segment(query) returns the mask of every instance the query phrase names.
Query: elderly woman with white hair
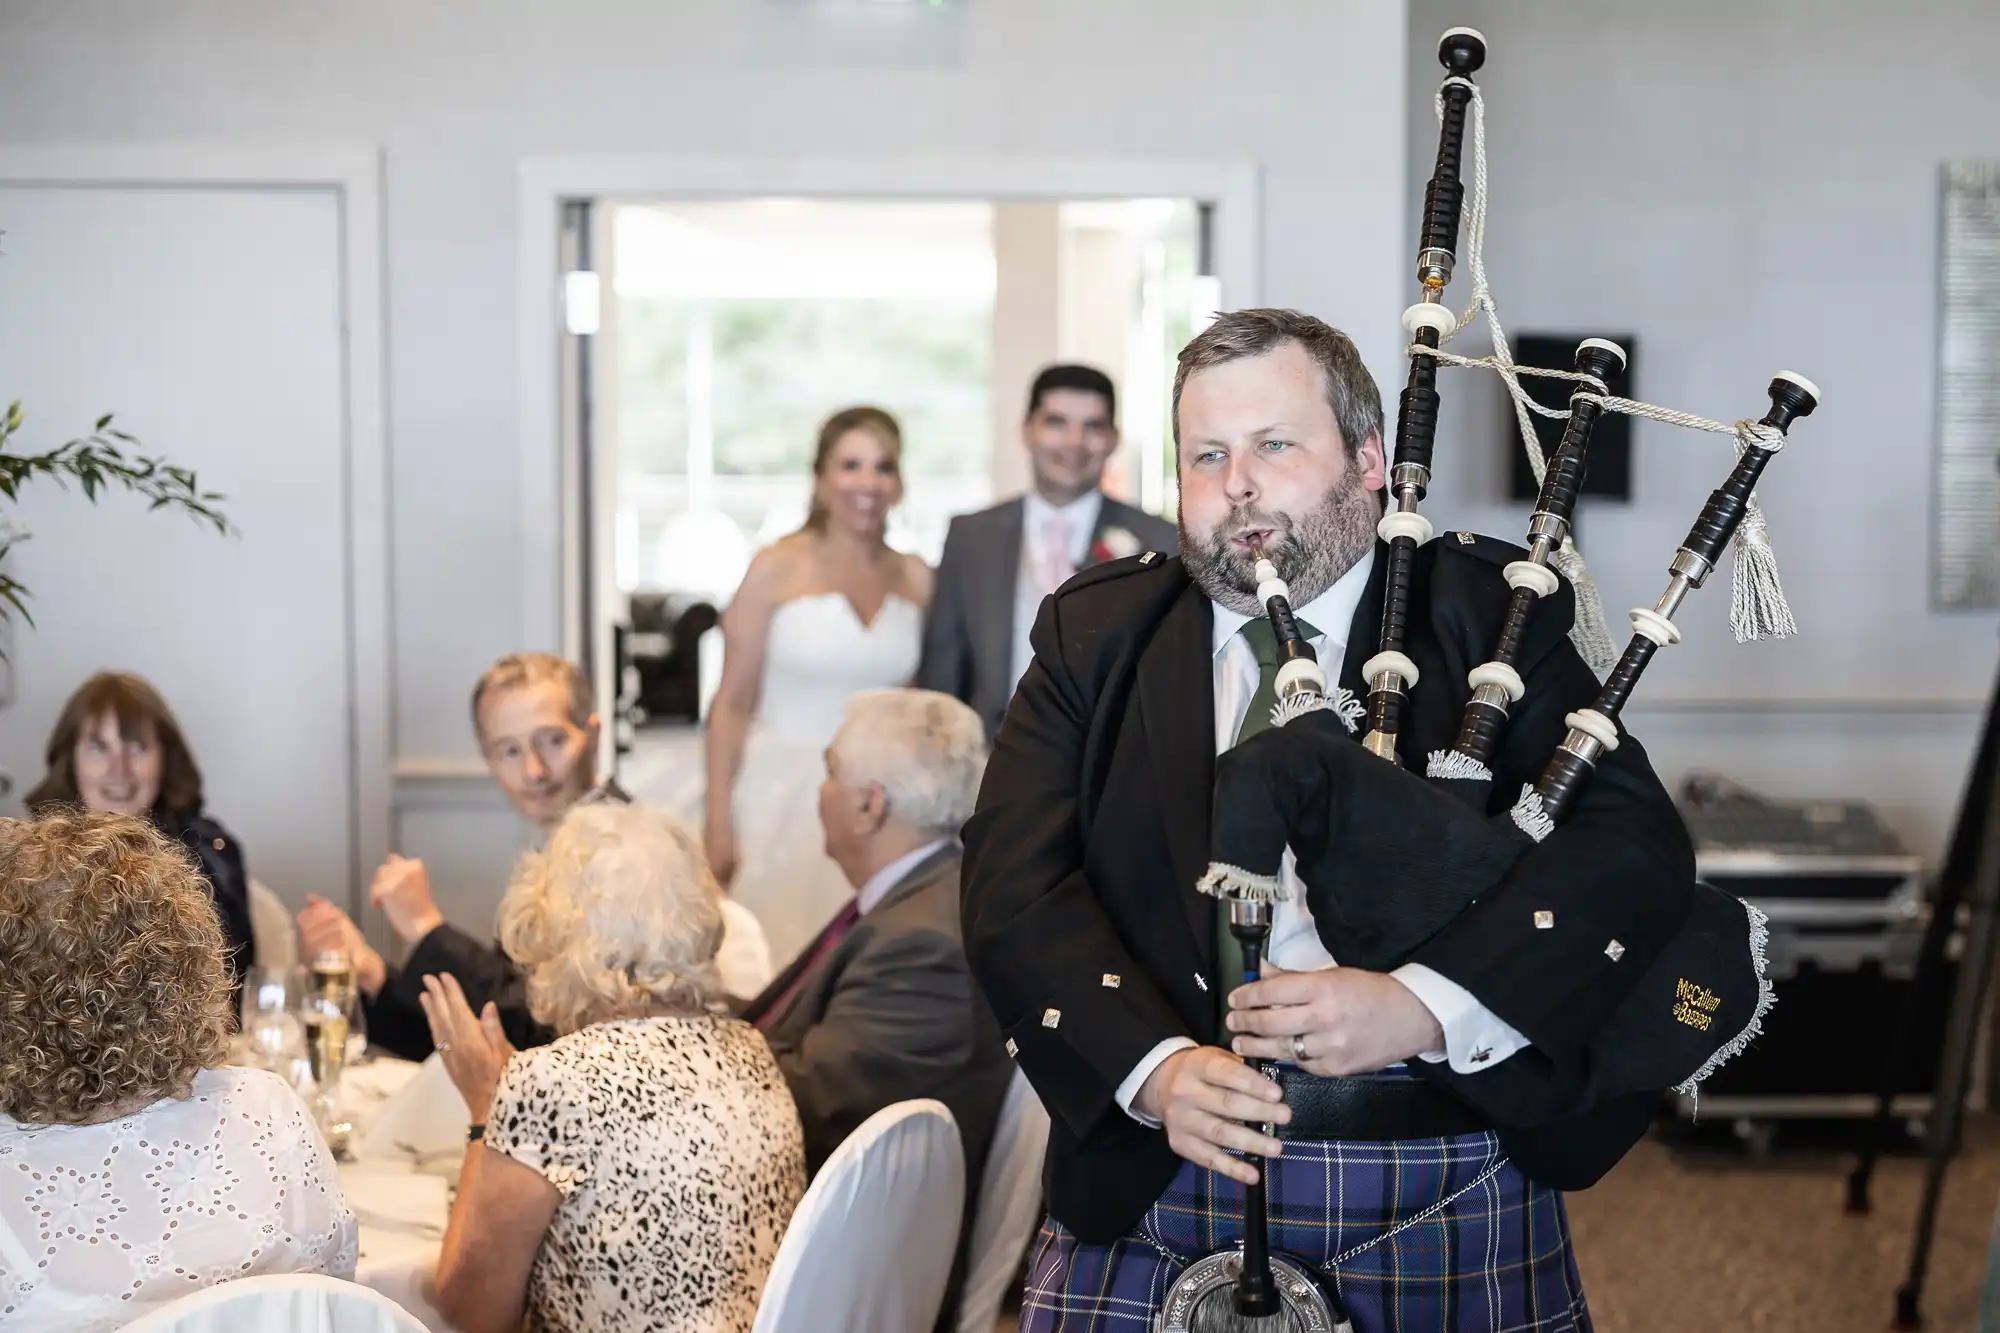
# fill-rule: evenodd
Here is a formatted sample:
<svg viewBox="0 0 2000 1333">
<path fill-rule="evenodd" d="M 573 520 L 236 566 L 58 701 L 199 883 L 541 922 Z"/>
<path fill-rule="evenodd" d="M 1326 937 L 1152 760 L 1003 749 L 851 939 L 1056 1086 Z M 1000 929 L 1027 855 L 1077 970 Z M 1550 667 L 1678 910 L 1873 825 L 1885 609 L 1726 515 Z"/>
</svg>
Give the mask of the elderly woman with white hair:
<svg viewBox="0 0 2000 1333">
<path fill-rule="evenodd" d="M 784 1228 L 805 1188 L 802 1136 L 796 1107 L 766 1043 L 748 1023 L 724 1015 L 715 958 L 723 930 L 720 892 L 694 837 L 661 812 L 642 806 L 590 805 L 571 810 L 541 853 L 524 858 L 499 912 L 502 947 L 524 968 L 531 1012 L 560 1035 L 547 1047 L 515 1053 L 491 1004 L 475 1017 L 453 977 L 426 977 L 423 1001 L 439 1053 L 469 1108 L 474 1130 L 435 1277 L 439 1308 L 465 1333 L 519 1329 L 573 1332 L 747 1333 Z"/>
</svg>

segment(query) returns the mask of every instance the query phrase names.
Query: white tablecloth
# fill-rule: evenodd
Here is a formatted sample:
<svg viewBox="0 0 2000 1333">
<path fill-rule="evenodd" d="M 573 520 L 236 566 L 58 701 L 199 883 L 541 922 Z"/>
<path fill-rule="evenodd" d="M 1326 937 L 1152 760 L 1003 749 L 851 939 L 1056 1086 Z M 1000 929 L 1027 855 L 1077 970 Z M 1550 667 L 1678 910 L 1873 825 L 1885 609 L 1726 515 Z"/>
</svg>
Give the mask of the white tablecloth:
<svg viewBox="0 0 2000 1333">
<path fill-rule="evenodd" d="M 450 1333 L 451 1327 L 430 1303 L 429 1282 L 434 1271 L 449 1210 L 449 1187 L 444 1176 L 422 1172 L 413 1161 L 382 1160 L 341 1164 L 340 1181 L 360 1222 L 360 1257 L 356 1279 L 396 1301 L 435 1333 Z M 342 1089 L 358 1133 L 367 1124 L 367 1117 L 416 1073 L 418 1066 L 404 1060 L 378 1059 L 347 1072 Z"/>
<path fill-rule="evenodd" d="M 449 1326 L 431 1304 L 429 1282 L 435 1270 L 450 1203 L 444 1179 L 387 1163 L 348 1163 L 340 1168 L 341 1183 L 360 1222 L 360 1257 L 355 1280 L 390 1297 L 436 1333 L 448 1333 Z"/>
</svg>

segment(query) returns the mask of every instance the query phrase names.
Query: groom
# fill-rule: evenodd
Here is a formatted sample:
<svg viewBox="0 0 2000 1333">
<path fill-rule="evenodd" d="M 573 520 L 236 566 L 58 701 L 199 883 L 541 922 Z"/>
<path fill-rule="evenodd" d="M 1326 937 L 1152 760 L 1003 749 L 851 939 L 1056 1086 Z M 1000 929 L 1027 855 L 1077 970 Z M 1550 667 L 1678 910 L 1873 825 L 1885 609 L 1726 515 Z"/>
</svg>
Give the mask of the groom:
<svg viewBox="0 0 2000 1333">
<path fill-rule="evenodd" d="M 1022 433 L 1034 484 L 1027 494 L 951 521 L 936 577 L 916 686 L 952 695 L 972 705 L 993 737 L 1032 655 L 1028 635 L 1041 602 L 1080 568 L 1152 549 L 1170 555 L 1176 548 L 1176 531 L 1162 519 L 1103 495 L 1100 486 L 1106 462 L 1119 444 L 1114 386 L 1104 372 L 1085 365 L 1057 364 L 1040 371 L 1031 388 Z"/>
</svg>

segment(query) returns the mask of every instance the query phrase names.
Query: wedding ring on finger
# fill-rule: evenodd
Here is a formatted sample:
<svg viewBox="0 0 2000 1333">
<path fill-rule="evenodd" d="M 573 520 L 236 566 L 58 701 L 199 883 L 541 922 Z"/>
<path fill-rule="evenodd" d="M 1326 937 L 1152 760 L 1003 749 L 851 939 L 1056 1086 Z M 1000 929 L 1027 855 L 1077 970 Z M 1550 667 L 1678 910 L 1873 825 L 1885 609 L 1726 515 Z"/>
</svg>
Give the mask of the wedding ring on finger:
<svg viewBox="0 0 2000 1333">
<path fill-rule="evenodd" d="M 448 1041 L 435 1043 L 435 1048 L 438 1053 L 442 1054 L 450 1052 L 452 1048 L 452 1043 Z"/>
<path fill-rule="evenodd" d="M 1309 1057 L 1305 1049 L 1305 1038 L 1303 1034 L 1293 1034 L 1291 1038 L 1291 1049 L 1296 1063 L 1303 1065 Z"/>
</svg>

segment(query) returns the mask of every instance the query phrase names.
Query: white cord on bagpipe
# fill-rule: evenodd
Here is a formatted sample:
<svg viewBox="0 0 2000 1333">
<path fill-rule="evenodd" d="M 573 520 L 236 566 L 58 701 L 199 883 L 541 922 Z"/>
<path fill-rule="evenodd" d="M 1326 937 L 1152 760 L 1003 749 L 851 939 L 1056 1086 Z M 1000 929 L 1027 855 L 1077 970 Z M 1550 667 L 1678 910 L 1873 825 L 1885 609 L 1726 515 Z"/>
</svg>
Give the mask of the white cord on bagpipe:
<svg viewBox="0 0 2000 1333">
<path fill-rule="evenodd" d="M 1513 404 L 1522 443 L 1538 487 L 1547 467 L 1533 423 L 1533 415 L 1566 420 L 1570 412 L 1537 404 L 1519 383 L 1522 375 L 1584 382 L 1592 391 L 1580 395 L 1604 410 L 1736 437 L 1738 455 L 1753 442 L 1770 451 L 1782 447 L 1783 433 L 1751 420 L 1728 425 L 1689 413 L 1608 395 L 1602 382 L 1578 372 L 1519 366 L 1513 359 L 1487 279 L 1483 250 L 1488 198 L 1483 96 L 1477 86 L 1463 79 L 1471 95 L 1470 116 L 1473 144 L 1473 187 L 1465 206 L 1466 262 L 1473 281 L 1472 298 L 1452 332 L 1439 340 L 1446 343 L 1480 314 L 1484 316 L 1494 351 L 1487 357 L 1467 357 L 1411 342 L 1409 354 L 1429 356 L 1442 364 L 1493 369 L 1501 378 Z M 1730 625 L 1737 642 L 1789 637 L 1797 633 L 1796 622 L 1785 599 L 1765 521 L 1753 493 L 1735 536 Z M 1574 542 L 1567 536 L 1551 560 L 1576 589 L 1576 616 L 1570 636 L 1584 659 L 1602 675 L 1617 658 L 1597 589 Z M 1436 100 L 1437 114 L 1443 119 L 1442 85 Z"/>
</svg>

